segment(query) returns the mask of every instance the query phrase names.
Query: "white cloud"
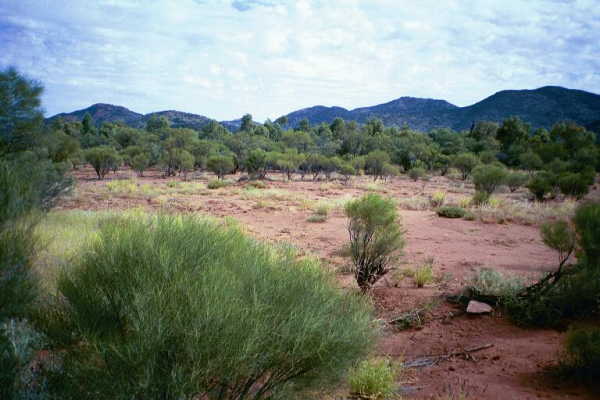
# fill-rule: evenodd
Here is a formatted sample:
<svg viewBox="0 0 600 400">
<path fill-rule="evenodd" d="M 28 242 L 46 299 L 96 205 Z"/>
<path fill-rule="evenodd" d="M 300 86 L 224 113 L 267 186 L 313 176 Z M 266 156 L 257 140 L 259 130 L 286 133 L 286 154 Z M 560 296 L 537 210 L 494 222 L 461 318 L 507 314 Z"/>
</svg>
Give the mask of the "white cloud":
<svg viewBox="0 0 600 400">
<path fill-rule="evenodd" d="M 349 108 L 380 103 L 403 95 L 440 98 L 465 106 L 504 88 L 532 88 L 551 83 L 600 93 L 600 45 L 596 35 L 600 30 L 600 11 L 591 0 L 557 1 L 519 1 L 469 0 L 402 2 L 395 0 L 177 0 L 103 0 L 99 2 L 72 0 L 53 2 L 50 10 L 45 0 L 4 0 L 0 6 L 0 65 L 14 65 L 46 84 L 45 105 L 49 113 L 68 111 L 97 102 L 119 103 L 141 113 L 173 108 L 221 119 L 234 119 L 250 111 L 258 121 L 314 104 L 337 105 Z"/>
</svg>

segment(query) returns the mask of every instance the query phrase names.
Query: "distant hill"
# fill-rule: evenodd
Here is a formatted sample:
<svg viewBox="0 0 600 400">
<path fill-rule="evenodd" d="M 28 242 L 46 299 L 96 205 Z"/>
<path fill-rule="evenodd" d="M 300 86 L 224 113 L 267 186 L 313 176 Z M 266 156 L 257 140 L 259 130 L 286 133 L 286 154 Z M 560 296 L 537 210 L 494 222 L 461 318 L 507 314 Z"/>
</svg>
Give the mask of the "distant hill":
<svg viewBox="0 0 600 400">
<path fill-rule="evenodd" d="M 141 121 L 144 115 L 132 111 L 124 107 L 109 104 L 99 103 L 84 109 L 71 112 L 58 114 L 52 117 L 47 119 L 48 122 L 59 118 L 69 121 L 81 121 L 84 117 L 86 113 L 89 113 L 97 124 L 101 124 L 105 122 L 115 122 L 119 121 L 131 126 L 137 126 L 141 124 Z"/>
<path fill-rule="evenodd" d="M 440 127 L 447 127 L 457 130 L 469 129 L 473 122 L 483 120 L 500 122 L 511 116 L 518 116 L 534 127 L 550 127 L 557 122 L 566 120 L 573 121 L 596 132 L 600 132 L 600 95 L 582 91 L 553 86 L 548 86 L 533 90 L 509 90 L 501 91 L 481 101 L 467 107 L 458 107 L 444 100 L 404 97 L 382 104 L 350 110 L 340 107 L 328 107 L 320 105 L 302 109 L 287 114 L 288 126 L 294 127 L 305 118 L 312 124 L 329 123 L 338 117 L 363 123 L 372 118 L 379 118 L 387 125 L 401 126 L 405 124 L 414 129 L 425 131 Z M 106 104 L 95 104 L 86 109 L 56 115 L 47 120 L 51 120 L 60 117 L 70 120 L 81 120 L 88 111 L 97 123 L 121 121 L 130 126 L 143 127 L 148 119 L 153 115 L 162 115 L 169 119 L 173 127 L 181 127 L 200 129 L 212 119 L 205 116 L 177 111 L 162 111 L 145 115 L 134 112 L 124 107 Z M 220 122 L 232 132 L 239 130 L 241 119 Z"/>
<path fill-rule="evenodd" d="M 58 114 L 47 119 L 50 122 L 58 118 L 73 121 L 81 121 L 84 117 L 86 113 L 90 113 L 96 124 L 100 125 L 105 122 L 121 122 L 133 127 L 141 128 L 145 127 L 147 121 L 154 115 L 166 117 L 174 128 L 189 128 L 199 130 L 212 120 L 204 116 L 200 115 L 172 110 L 155 112 L 147 114 L 139 114 L 121 106 L 99 103 L 91 106 L 85 109 L 79 110 L 69 113 L 64 113 Z"/>
<path fill-rule="evenodd" d="M 401 126 L 405 124 L 414 129 L 426 131 L 439 127 L 449 127 L 456 130 L 468 129 L 474 121 L 486 120 L 499 122 L 515 114 L 533 126 L 550 128 L 554 123 L 565 120 L 570 120 L 586 126 L 600 119 L 600 95 L 582 91 L 553 86 L 547 86 L 533 90 L 508 90 L 499 92 L 479 102 L 467 107 L 458 107 L 443 100 L 403 97 L 384 104 L 347 110 L 339 107 L 317 106 L 303 109 L 287 114 L 289 126 L 296 126 L 300 120 L 307 118 L 311 124 L 333 121 L 337 117 L 362 123 L 372 118 L 379 118 L 387 125 Z"/>
<path fill-rule="evenodd" d="M 171 110 L 167 111 L 163 111 L 151 113 L 144 115 L 142 119 L 142 127 L 144 127 L 146 122 L 154 115 L 166 117 L 171 123 L 171 127 L 176 128 L 189 128 L 199 130 L 210 122 L 212 120 L 204 116 L 182 112 L 178 111 Z"/>
</svg>

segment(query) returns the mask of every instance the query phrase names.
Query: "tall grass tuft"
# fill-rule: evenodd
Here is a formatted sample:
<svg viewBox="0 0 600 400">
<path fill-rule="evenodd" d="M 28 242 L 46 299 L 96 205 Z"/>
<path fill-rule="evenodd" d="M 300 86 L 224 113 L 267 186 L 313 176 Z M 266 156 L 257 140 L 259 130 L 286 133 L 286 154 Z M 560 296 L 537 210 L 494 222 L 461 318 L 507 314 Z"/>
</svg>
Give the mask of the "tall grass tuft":
<svg viewBox="0 0 600 400">
<path fill-rule="evenodd" d="M 293 251 L 273 248 L 249 238 L 234 227 L 188 216 L 137 217 L 111 218 L 100 226 L 98 238 L 87 245 L 73 267 L 63 272 L 58 281 L 59 294 L 39 322 L 56 346 L 64 351 L 63 371 L 50 380 L 52 391 L 61 398 L 153 398 L 262 399 L 285 393 L 295 388 L 314 388 L 341 376 L 347 368 L 369 351 L 374 340 L 371 307 L 362 296 L 345 294 L 335 287 L 331 276 L 313 259 L 299 259 Z"/>
</svg>

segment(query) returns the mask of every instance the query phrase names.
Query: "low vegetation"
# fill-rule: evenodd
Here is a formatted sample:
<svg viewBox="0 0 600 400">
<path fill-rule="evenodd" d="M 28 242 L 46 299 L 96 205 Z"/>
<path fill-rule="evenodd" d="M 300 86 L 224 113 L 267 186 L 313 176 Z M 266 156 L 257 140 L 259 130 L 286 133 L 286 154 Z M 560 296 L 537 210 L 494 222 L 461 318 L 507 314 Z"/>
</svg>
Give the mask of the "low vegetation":
<svg viewBox="0 0 600 400">
<path fill-rule="evenodd" d="M 62 370 L 51 375 L 50 390 L 63 398 L 116 397 L 188 397 L 199 394 L 210 399 L 261 399 L 292 389 L 293 383 L 301 380 L 304 389 L 341 375 L 348 366 L 370 349 L 374 336 L 369 306 L 362 298 L 340 293 L 330 282 L 323 269 L 310 259 L 298 259 L 294 253 L 272 249 L 246 237 L 238 230 L 191 217 L 117 217 L 100 227 L 99 238 L 84 248 L 78 262 L 60 275 L 58 283 L 59 295 L 37 319 L 54 346 L 64 353 Z"/>
<path fill-rule="evenodd" d="M 367 360 L 360 362 L 355 368 L 351 370 L 348 379 L 350 387 L 351 393 L 358 396 L 363 399 L 383 400 L 388 399 L 395 394 L 396 386 L 396 377 L 398 374 L 397 368 L 393 365 L 390 359 L 384 358 Z"/>
<path fill-rule="evenodd" d="M 357 284 L 364 292 L 368 289 L 390 270 L 390 263 L 392 255 L 404 246 L 403 232 L 399 223 L 395 203 L 390 199 L 384 198 L 377 194 L 366 194 L 362 198 L 346 203 L 345 212 L 349 220 L 348 228 Z"/>
</svg>

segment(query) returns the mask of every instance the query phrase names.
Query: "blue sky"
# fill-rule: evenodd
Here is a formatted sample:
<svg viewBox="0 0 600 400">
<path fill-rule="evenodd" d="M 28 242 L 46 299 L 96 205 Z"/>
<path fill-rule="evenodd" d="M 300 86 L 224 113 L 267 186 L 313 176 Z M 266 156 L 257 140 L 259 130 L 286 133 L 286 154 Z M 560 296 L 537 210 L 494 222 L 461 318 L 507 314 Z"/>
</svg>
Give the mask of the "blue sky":
<svg viewBox="0 0 600 400">
<path fill-rule="evenodd" d="M 401 96 L 441 98 L 464 107 L 500 90 L 532 88 L 553 84 L 600 93 L 600 9 L 597 0 L 361 0 L 220 0 L 1 0 L 0 5 L 0 67 L 11 65 L 45 84 L 44 105 L 48 115 L 84 108 L 96 102 L 119 104 L 141 113 L 169 109 L 191 112 L 222 120 L 238 118 L 249 111 L 259 122 L 294 110 L 319 104 L 352 108 L 382 103 Z"/>
</svg>

